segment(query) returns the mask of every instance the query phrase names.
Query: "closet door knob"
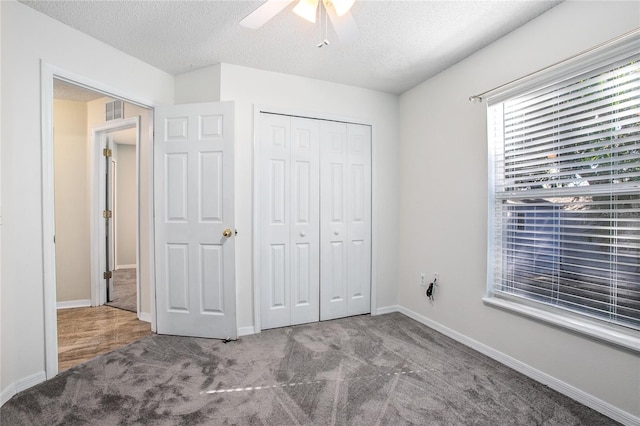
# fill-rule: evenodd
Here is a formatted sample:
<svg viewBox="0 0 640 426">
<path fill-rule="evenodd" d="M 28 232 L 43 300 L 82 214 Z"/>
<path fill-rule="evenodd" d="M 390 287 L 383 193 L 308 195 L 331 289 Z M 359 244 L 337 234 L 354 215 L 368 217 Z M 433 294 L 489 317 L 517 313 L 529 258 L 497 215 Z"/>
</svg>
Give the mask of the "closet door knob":
<svg viewBox="0 0 640 426">
<path fill-rule="evenodd" d="M 305 232 L 301 232 L 298 234 L 302 237 L 305 237 L 306 235 L 306 233 Z"/>
<path fill-rule="evenodd" d="M 338 232 L 337 230 L 333 232 L 335 236 L 338 236 L 339 234 L 339 230 Z"/>
<path fill-rule="evenodd" d="M 227 238 L 228 238 L 232 235 L 232 231 L 229 229 L 225 229 L 223 232 L 223 236 Z"/>
</svg>

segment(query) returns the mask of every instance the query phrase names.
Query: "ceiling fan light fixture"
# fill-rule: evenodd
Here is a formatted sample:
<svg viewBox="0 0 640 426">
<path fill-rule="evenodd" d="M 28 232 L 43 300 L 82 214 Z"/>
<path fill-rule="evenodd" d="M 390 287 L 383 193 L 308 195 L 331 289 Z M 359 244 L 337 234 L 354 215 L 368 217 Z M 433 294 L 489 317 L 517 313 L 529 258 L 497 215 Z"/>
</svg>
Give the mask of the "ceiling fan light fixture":
<svg viewBox="0 0 640 426">
<path fill-rule="evenodd" d="M 316 22 L 316 12 L 318 5 L 318 0 L 299 0 L 298 4 L 293 8 L 293 12 L 304 19 L 314 23 Z"/>
<path fill-rule="evenodd" d="M 337 15 L 342 16 L 348 12 L 351 8 L 355 2 L 355 0 L 330 0 L 333 5 Z"/>
</svg>

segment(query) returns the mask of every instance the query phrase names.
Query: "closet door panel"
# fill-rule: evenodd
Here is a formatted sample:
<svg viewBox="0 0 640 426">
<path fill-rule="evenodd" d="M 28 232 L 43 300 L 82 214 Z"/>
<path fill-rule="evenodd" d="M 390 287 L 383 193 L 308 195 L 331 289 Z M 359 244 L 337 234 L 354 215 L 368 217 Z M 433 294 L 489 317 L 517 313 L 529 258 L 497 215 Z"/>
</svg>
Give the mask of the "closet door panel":
<svg viewBox="0 0 640 426">
<path fill-rule="evenodd" d="M 319 124 L 317 120 L 298 118 L 291 118 L 291 201 L 290 205 L 291 231 L 290 243 L 292 248 L 291 257 L 291 325 L 319 321 L 319 315 L 319 165 Z"/>
<path fill-rule="evenodd" d="M 320 123 L 321 146 L 320 151 L 321 201 L 321 209 L 320 226 L 321 230 L 320 255 L 321 262 L 320 269 L 321 282 L 320 289 L 320 320 L 327 320 L 347 316 L 348 282 L 347 255 L 348 236 L 347 231 L 347 181 L 348 177 L 347 158 L 347 124 L 324 121 Z"/>
<path fill-rule="evenodd" d="M 348 248 L 347 310 L 348 315 L 356 315 L 370 312 L 371 264 L 371 139 L 371 126 L 348 124 L 347 129 L 347 164 L 348 176 L 347 218 L 348 234 Z"/>
<path fill-rule="evenodd" d="M 290 325 L 291 295 L 291 283 L 290 279 L 291 257 L 290 232 L 291 221 L 290 214 L 291 187 L 290 182 L 291 156 L 290 152 L 291 138 L 289 117 L 266 114 L 261 114 L 259 133 L 259 145 L 260 179 L 261 185 L 258 201 L 260 205 L 259 212 L 260 274 L 261 324 L 264 329 Z"/>
</svg>

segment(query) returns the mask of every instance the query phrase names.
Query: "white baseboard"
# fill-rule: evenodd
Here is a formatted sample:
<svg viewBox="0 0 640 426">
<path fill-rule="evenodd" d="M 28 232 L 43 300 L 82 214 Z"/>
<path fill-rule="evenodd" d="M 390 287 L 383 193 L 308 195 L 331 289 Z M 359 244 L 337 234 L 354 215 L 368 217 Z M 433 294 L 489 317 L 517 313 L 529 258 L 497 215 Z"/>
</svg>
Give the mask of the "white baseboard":
<svg viewBox="0 0 640 426">
<path fill-rule="evenodd" d="M 38 384 L 46 380 L 46 375 L 44 371 L 39 372 L 18 380 L 14 383 L 11 383 L 0 395 L 0 406 L 4 405 L 8 401 L 15 395 L 20 392 Z"/>
<path fill-rule="evenodd" d="M 83 300 L 79 300 L 65 301 L 57 302 L 57 309 L 66 309 L 71 308 L 86 307 L 90 307 L 91 305 L 91 300 L 89 299 L 81 299 Z"/>
<path fill-rule="evenodd" d="M 139 312 L 138 315 L 138 319 L 145 322 L 151 323 L 151 317 L 150 313 L 144 312 Z"/>
<path fill-rule="evenodd" d="M 137 267 L 136 264 L 127 264 L 125 265 L 116 265 L 115 270 L 126 269 L 133 269 Z"/>
<path fill-rule="evenodd" d="M 31 375 L 21 379 L 17 380 L 15 385 L 16 389 L 16 393 L 18 393 L 29 388 L 45 381 L 46 379 L 46 374 L 44 370 L 39 372 Z"/>
<path fill-rule="evenodd" d="M 242 327 L 238 328 L 238 337 L 243 336 L 255 334 L 255 330 L 254 326 L 249 326 L 245 327 Z"/>
<path fill-rule="evenodd" d="M 0 394 L 0 407 L 2 406 L 13 397 L 16 393 L 15 383 L 10 383 Z"/>
<path fill-rule="evenodd" d="M 381 307 L 377 308 L 375 314 L 376 315 L 380 315 L 399 311 L 399 306 L 397 305 L 390 305 L 392 306 Z"/>
<path fill-rule="evenodd" d="M 402 306 L 398 306 L 398 311 L 411 318 L 459 342 L 517 371 L 601 413 L 625 425 L 640 425 L 640 418 L 618 408 L 600 399 L 554 377 L 490 347 L 466 336 Z"/>
</svg>

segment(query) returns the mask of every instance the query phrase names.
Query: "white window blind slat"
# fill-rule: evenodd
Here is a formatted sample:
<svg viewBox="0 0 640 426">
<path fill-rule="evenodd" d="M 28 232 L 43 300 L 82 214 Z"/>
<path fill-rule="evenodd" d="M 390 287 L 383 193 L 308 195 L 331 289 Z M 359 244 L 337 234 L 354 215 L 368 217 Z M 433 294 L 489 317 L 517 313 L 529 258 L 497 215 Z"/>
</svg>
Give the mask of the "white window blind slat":
<svg viewBox="0 0 640 426">
<path fill-rule="evenodd" d="M 546 100 L 545 95 L 551 97 L 545 94 L 553 93 L 553 97 L 557 96 L 557 91 L 559 88 L 564 96 L 568 96 L 574 91 L 563 89 L 578 83 L 577 89 L 592 85 L 593 81 L 588 78 L 600 75 L 598 82 L 604 90 L 611 87 L 613 83 L 608 83 L 611 79 L 611 75 L 617 75 L 619 80 L 615 81 L 616 84 L 622 84 L 635 78 L 635 64 L 640 56 L 636 50 L 635 54 L 622 55 L 621 58 L 613 62 L 594 69 L 588 75 L 581 73 L 571 78 L 558 80 L 556 83 L 544 86 L 540 89 L 503 101 L 502 103 L 508 105 L 508 109 L 505 110 L 505 115 L 510 112 L 520 110 L 539 103 Z"/>
<path fill-rule="evenodd" d="M 523 168 L 530 168 L 535 171 L 548 169 L 550 165 L 555 165 L 555 162 L 551 162 L 547 152 L 540 151 L 532 154 L 513 156 L 504 159 L 505 166 L 505 170 L 511 174 L 524 174 Z M 594 168 L 604 164 L 610 164 L 611 160 L 607 158 L 595 158 L 589 153 L 583 153 L 571 155 L 575 150 L 562 149 L 554 151 L 554 156 L 562 155 L 562 164 L 566 163 L 570 165 L 576 162 L 584 162 L 589 161 L 589 167 Z M 629 150 L 628 144 L 633 144 L 635 139 L 629 137 L 627 138 L 618 138 L 617 143 L 618 147 L 609 149 L 609 154 L 616 156 L 620 154 L 627 154 Z M 629 155 L 625 155 L 625 162 L 637 160 L 640 154 L 636 153 Z M 593 145 L 590 149 L 596 149 L 605 147 L 611 143 L 602 143 Z M 535 169 L 535 167 L 542 165 L 547 167 Z"/>
<path fill-rule="evenodd" d="M 612 105 L 608 98 L 604 96 L 598 101 L 594 100 L 589 102 L 589 107 L 586 112 L 582 107 L 588 100 L 581 99 L 581 104 L 577 105 L 573 108 L 568 108 L 567 105 L 557 103 L 551 108 L 546 109 L 542 111 L 538 111 L 537 118 L 528 120 L 524 122 L 515 117 L 510 120 L 505 118 L 505 134 L 512 138 L 520 138 L 515 140 L 523 140 L 524 136 L 533 138 L 533 135 L 540 134 L 544 134 L 565 125 L 573 123 L 580 123 L 581 126 L 590 125 L 604 121 L 614 112 L 618 113 L 626 111 L 631 115 L 635 112 L 627 110 L 637 107 L 637 94 L 638 84 L 634 91 L 619 96 L 616 104 Z M 593 117 L 591 121 L 586 120 Z"/>
<path fill-rule="evenodd" d="M 583 135 L 574 133 L 565 137 L 556 133 L 553 133 L 546 137 L 540 138 L 525 145 L 523 144 L 519 145 L 520 152 L 513 150 L 507 153 L 510 157 L 520 155 L 525 158 L 529 155 L 539 155 L 544 152 L 546 157 L 549 153 L 548 143 L 555 143 L 558 145 L 553 153 L 556 154 L 561 154 L 575 151 L 576 147 L 588 144 L 590 149 L 594 150 L 611 145 L 610 141 L 615 140 L 619 143 L 628 143 L 636 140 L 636 134 L 629 134 L 628 129 L 617 126 L 613 130 L 610 125 L 604 125 L 597 129 L 591 129 Z M 599 135 L 598 130 L 602 130 Z M 566 147 L 563 146 L 571 144 Z"/>
<path fill-rule="evenodd" d="M 606 160 L 590 162 L 582 168 L 575 167 L 575 163 L 553 164 L 553 171 L 549 171 L 549 167 L 539 167 L 533 168 L 524 166 L 520 169 L 514 166 L 515 170 L 509 173 L 510 179 L 505 179 L 505 185 L 509 187 L 529 187 L 531 184 L 530 176 L 539 176 L 549 178 L 549 184 L 562 183 L 573 180 L 572 185 L 592 185 L 596 182 L 601 181 L 603 176 L 608 175 L 613 175 L 616 179 L 629 178 L 635 177 L 635 172 L 632 167 L 640 160 L 640 153 L 625 156 L 625 162 L 620 162 L 614 165 L 607 166 L 603 165 L 612 163 Z M 584 157 L 578 157 L 578 161 L 582 161 Z"/>
<path fill-rule="evenodd" d="M 549 199 L 561 198 L 580 197 L 586 193 L 585 188 L 589 189 L 588 196 L 605 196 L 610 194 L 610 187 L 605 185 L 589 187 L 583 187 L 567 186 L 563 187 L 559 186 L 548 188 L 540 186 L 536 188 L 528 189 L 526 193 L 515 191 L 510 191 L 502 185 L 496 184 L 496 188 L 500 188 L 501 192 L 494 194 L 496 199 L 509 200 L 517 200 L 525 195 L 532 199 L 536 198 Z M 634 194 L 640 191 L 640 182 L 629 181 L 616 184 L 616 194 Z M 553 191 L 553 195 L 550 195 L 550 191 Z"/>
<path fill-rule="evenodd" d="M 524 102 L 511 101 L 505 105 L 505 120 L 509 121 L 515 117 L 536 113 L 540 116 L 539 111 L 558 105 L 559 97 L 563 97 L 563 108 L 569 108 L 602 98 L 607 97 L 616 92 L 621 96 L 627 91 L 634 91 L 640 82 L 640 77 L 633 72 L 623 75 L 629 71 L 633 71 L 633 64 L 618 71 L 618 74 L 623 74 L 614 80 L 606 81 L 600 79 L 596 88 L 593 86 L 593 82 L 589 80 L 578 86 L 573 85 L 570 92 L 566 90 L 569 84 L 563 83 L 553 87 L 560 90 L 541 92 L 536 92 L 536 96 L 531 98 Z"/>
<path fill-rule="evenodd" d="M 607 305 L 603 305 L 600 309 L 596 306 L 586 313 L 583 308 L 583 303 L 577 303 L 571 300 L 566 300 L 561 308 L 590 317 L 599 319 L 616 317 L 621 319 L 621 322 L 632 322 L 634 318 L 638 315 L 637 311 L 617 313 L 614 314 L 610 312 Z M 517 293 L 504 291 L 496 291 L 496 294 L 502 294 L 510 296 L 522 297 L 522 298 L 539 302 L 551 306 L 558 307 L 558 305 L 554 303 L 537 300 L 537 294 L 533 292 L 522 291 Z M 575 298 L 582 302 L 585 299 Z"/>
<path fill-rule="evenodd" d="M 534 131 L 540 129 L 532 129 L 531 134 L 507 134 L 505 131 L 505 136 L 509 137 L 505 146 L 515 149 L 525 150 L 530 147 L 540 146 L 545 143 L 552 142 L 567 136 L 575 138 L 585 135 L 591 136 L 592 141 L 594 139 L 593 135 L 598 132 L 602 133 L 601 137 L 606 137 L 613 138 L 614 134 L 609 132 L 615 132 L 624 129 L 626 129 L 618 134 L 626 134 L 630 131 L 626 128 L 637 124 L 638 120 L 637 114 L 632 111 L 627 111 L 627 115 L 619 115 L 615 121 L 605 119 L 599 120 L 595 120 L 589 123 L 580 123 L 585 125 L 581 127 L 562 129 L 554 125 L 543 128 L 544 132 L 540 131 L 534 134 Z M 638 130 L 633 128 L 634 133 Z"/>
<path fill-rule="evenodd" d="M 527 293 L 532 296 L 544 300 L 544 296 L 549 296 L 554 294 L 558 295 L 561 290 L 552 283 L 541 282 L 537 285 L 524 285 L 508 279 L 503 282 L 504 287 L 510 287 L 518 292 L 512 292 L 519 294 Z M 579 299 L 582 304 L 589 304 L 591 309 L 609 311 L 609 304 L 598 297 L 607 291 L 591 291 L 585 290 L 569 293 L 565 290 L 567 294 L 566 300 L 575 302 Z M 638 310 L 631 307 L 624 310 L 628 316 L 638 312 Z M 576 288 L 578 288 L 579 282 L 575 280 Z M 548 301 L 553 304 L 553 299 Z M 621 301 L 625 302 L 621 296 Z"/>
</svg>

